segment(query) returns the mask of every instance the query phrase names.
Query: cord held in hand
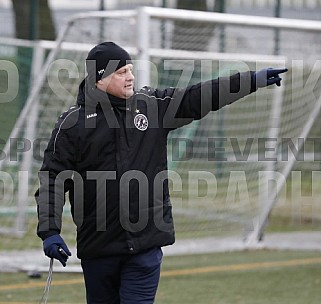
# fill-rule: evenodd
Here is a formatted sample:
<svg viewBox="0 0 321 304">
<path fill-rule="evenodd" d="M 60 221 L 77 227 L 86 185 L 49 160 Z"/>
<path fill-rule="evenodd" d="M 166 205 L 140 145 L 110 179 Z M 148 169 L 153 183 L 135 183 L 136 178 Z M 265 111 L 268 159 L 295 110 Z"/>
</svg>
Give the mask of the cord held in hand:
<svg viewBox="0 0 321 304">
<path fill-rule="evenodd" d="M 43 242 L 43 249 L 46 256 L 59 260 L 64 267 L 66 266 L 66 263 L 71 253 L 68 248 L 62 237 L 58 234 L 46 238 Z"/>
<path fill-rule="evenodd" d="M 275 84 L 280 87 L 282 78 L 278 75 L 286 72 L 289 70 L 286 68 L 279 69 L 273 68 L 265 68 L 254 73 L 252 77 L 252 84 L 257 90 L 257 88 L 261 88 Z"/>
</svg>

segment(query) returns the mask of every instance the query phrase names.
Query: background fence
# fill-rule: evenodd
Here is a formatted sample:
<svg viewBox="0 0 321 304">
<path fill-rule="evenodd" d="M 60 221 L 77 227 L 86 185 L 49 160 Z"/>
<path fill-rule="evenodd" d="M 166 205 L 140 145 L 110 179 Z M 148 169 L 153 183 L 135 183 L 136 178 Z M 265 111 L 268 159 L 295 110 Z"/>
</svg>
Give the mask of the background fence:
<svg viewBox="0 0 321 304">
<path fill-rule="evenodd" d="M 224 0 L 224 9 L 226 13 L 266 16 L 275 16 L 278 10 L 280 17 L 313 20 L 321 20 L 321 1 L 319 0 L 232 0 Z M 177 1 L 175 0 L 108 0 L 103 1 L 99 0 L 78 0 L 76 6 L 73 1 L 68 2 L 61 0 L 53 0 L 49 2 L 57 31 L 68 17 L 72 14 L 80 12 L 85 12 L 91 10 L 97 10 L 134 9 L 140 6 L 149 6 L 175 8 L 177 7 Z M 15 16 L 12 7 L 12 0 L 0 0 L 0 37 L 15 37 Z M 207 11 L 214 11 L 215 0 L 207 0 Z M 32 1 L 36 4 L 38 1 Z M 33 10 L 35 14 L 37 10 Z"/>
</svg>

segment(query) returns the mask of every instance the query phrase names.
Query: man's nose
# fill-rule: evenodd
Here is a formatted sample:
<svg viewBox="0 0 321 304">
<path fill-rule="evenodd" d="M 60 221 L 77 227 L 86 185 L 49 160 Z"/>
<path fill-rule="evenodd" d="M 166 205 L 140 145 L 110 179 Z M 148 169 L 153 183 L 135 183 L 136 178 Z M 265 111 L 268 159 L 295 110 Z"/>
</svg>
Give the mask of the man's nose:
<svg viewBox="0 0 321 304">
<path fill-rule="evenodd" d="M 128 80 L 134 80 L 135 78 L 135 77 L 132 72 L 133 71 L 129 71 L 127 77 Z"/>
</svg>

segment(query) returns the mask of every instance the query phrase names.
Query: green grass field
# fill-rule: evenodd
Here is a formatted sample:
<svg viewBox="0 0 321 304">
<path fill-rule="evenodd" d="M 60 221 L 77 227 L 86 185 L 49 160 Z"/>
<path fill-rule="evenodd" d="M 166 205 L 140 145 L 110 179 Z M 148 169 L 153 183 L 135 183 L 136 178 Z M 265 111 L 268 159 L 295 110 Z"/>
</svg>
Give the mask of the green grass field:
<svg viewBox="0 0 321 304">
<path fill-rule="evenodd" d="M 283 304 L 320 303 L 321 293 L 321 252 L 263 251 L 246 251 L 240 252 L 172 257 L 164 257 L 161 278 L 156 300 L 156 304 L 193 304 L 197 303 L 222 304 L 263 304 L 272 303 Z M 39 302 L 43 292 L 46 279 L 46 274 L 40 279 L 31 279 L 24 273 L 0 273 L 0 304 L 28 304 Z M 81 274 L 70 274 L 54 273 L 53 282 L 50 293 L 48 303 L 85 303 L 85 293 Z"/>
</svg>

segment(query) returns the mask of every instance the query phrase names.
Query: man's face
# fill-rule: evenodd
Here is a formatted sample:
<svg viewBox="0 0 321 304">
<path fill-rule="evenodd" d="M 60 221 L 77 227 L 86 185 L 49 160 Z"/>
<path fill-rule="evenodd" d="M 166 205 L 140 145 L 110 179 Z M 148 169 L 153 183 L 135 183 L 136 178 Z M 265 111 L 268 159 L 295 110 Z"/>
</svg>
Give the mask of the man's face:
<svg viewBox="0 0 321 304">
<path fill-rule="evenodd" d="M 131 97 L 134 93 L 134 76 L 132 72 L 133 66 L 132 64 L 127 64 L 108 76 L 102 79 L 97 82 L 97 88 L 110 94 L 117 97 L 125 99 Z"/>
</svg>

